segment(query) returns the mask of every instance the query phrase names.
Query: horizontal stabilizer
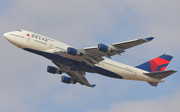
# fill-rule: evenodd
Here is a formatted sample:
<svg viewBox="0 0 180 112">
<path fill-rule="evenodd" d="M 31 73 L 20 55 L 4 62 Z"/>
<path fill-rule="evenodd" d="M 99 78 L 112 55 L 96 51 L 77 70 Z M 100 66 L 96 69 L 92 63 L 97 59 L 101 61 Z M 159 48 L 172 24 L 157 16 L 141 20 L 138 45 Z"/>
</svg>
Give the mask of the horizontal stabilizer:
<svg viewBox="0 0 180 112">
<path fill-rule="evenodd" d="M 159 82 L 147 82 L 152 86 L 158 87 L 157 86 Z"/>
<path fill-rule="evenodd" d="M 162 71 L 147 73 L 143 73 L 146 75 L 153 78 L 162 79 L 169 76 L 170 75 L 178 71 L 172 70 L 168 70 L 166 71 Z M 147 82 L 152 86 L 158 87 L 157 86 L 159 82 Z"/>
<path fill-rule="evenodd" d="M 161 71 L 148 73 L 143 73 L 146 75 L 154 78 L 161 79 L 162 79 L 178 71 L 172 70 L 167 70 L 165 71 Z"/>
</svg>

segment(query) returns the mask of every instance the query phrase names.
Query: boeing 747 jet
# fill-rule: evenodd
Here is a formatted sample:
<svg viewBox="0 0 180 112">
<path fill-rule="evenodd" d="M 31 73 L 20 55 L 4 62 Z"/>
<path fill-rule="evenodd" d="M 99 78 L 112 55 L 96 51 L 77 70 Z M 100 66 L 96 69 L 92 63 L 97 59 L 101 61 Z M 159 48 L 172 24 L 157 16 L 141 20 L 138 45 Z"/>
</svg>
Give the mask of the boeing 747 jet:
<svg viewBox="0 0 180 112">
<path fill-rule="evenodd" d="M 175 70 L 165 70 L 167 66 L 170 62 L 173 57 L 169 55 L 165 54 L 139 65 L 134 67 L 127 65 L 105 58 L 104 57 L 110 58 L 114 55 L 120 55 L 125 52 L 125 50 L 150 41 L 154 39 L 154 37 L 150 37 L 142 39 L 137 39 L 129 41 L 111 44 L 109 45 L 101 43 L 94 47 L 90 47 L 78 49 L 66 44 L 51 38 L 44 36 L 28 31 L 20 29 L 20 30 L 5 33 L 4 36 L 9 42 L 18 47 L 26 51 L 37 54 L 46 58 L 52 61 L 56 66 L 47 66 L 47 72 L 54 74 L 60 74 L 65 73 L 69 76 L 62 76 L 60 80 L 64 83 L 71 84 L 81 83 L 79 84 L 85 85 L 89 87 L 94 87 L 96 84 L 90 84 L 85 77 L 86 72 L 95 73 L 114 78 L 131 80 L 146 81 L 153 86 L 157 86 L 159 82 L 164 82 L 164 78 L 176 72 Z"/>
</svg>

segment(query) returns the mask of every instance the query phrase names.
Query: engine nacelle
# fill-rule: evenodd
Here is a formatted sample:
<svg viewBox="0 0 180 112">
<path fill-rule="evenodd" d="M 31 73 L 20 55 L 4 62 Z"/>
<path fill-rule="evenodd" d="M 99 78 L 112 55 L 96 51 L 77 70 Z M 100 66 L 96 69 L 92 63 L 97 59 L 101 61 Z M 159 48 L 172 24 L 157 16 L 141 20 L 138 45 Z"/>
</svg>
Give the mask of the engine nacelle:
<svg viewBox="0 0 180 112">
<path fill-rule="evenodd" d="M 111 51 L 111 47 L 110 49 L 107 45 L 103 44 L 98 44 L 98 48 L 96 48 L 100 51 L 106 52 L 110 52 Z"/>
<path fill-rule="evenodd" d="M 54 74 L 57 73 L 58 74 L 62 74 L 62 73 L 59 69 L 59 68 L 51 66 L 48 66 L 47 68 L 47 72 Z"/>
<path fill-rule="evenodd" d="M 71 78 L 66 76 L 62 76 L 61 78 L 61 82 L 68 84 L 71 83 L 71 84 L 75 84 L 75 83 Z"/>
<path fill-rule="evenodd" d="M 79 55 L 77 56 L 82 56 L 83 54 L 76 49 L 74 48 L 68 47 L 67 50 L 67 54 L 74 55 L 74 56 Z"/>
</svg>

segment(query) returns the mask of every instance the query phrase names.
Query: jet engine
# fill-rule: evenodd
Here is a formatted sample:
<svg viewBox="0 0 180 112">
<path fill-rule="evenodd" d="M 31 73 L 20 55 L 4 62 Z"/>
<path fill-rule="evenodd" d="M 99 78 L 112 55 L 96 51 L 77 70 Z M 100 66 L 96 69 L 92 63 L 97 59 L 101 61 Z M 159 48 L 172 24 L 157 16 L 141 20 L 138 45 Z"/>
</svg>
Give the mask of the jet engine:
<svg viewBox="0 0 180 112">
<path fill-rule="evenodd" d="M 59 69 L 59 68 L 51 66 L 48 66 L 47 68 L 47 72 L 54 74 L 56 73 L 57 74 L 62 74 L 62 73 Z"/>
<path fill-rule="evenodd" d="M 78 56 L 82 56 L 83 54 L 76 49 L 74 48 L 68 47 L 67 50 L 67 54 L 68 54 L 76 56 L 77 55 Z"/>
<path fill-rule="evenodd" d="M 70 83 L 75 84 L 75 83 L 71 78 L 66 76 L 62 76 L 61 78 L 61 82 L 68 84 Z"/>
<path fill-rule="evenodd" d="M 100 51 L 105 52 L 110 52 L 111 50 L 111 48 L 108 48 L 110 47 L 104 44 L 98 44 L 98 48 L 96 48 Z"/>
</svg>

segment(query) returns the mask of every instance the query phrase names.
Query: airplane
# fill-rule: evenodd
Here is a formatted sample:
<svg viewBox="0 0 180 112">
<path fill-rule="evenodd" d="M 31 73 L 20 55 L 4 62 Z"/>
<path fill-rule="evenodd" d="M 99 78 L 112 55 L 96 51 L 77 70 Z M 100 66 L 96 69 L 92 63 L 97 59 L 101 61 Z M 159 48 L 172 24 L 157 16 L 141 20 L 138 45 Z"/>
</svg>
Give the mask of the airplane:
<svg viewBox="0 0 180 112">
<path fill-rule="evenodd" d="M 11 43 L 16 46 L 24 50 L 44 57 L 52 61 L 56 66 L 47 66 L 47 72 L 54 74 L 60 74 L 65 73 L 69 76 L 62 76 L 61 79 L 62 82 L 68 84 L 73 84 L 80 83 L 81 85 L 85 85 L 89 87 L 95 87 L 95 84 L 90 84 L 85 77 L 86 72 L 95 73 L 103 75 L 108 77 L 122 79 L 144 81 L 148 82 L 152 86 L 158 87 L 157 86 L 159 82 L 164 82 L 164 78 L 178 71 L 173 70 L 165 70 L 167 66 L 170 62 L 173 57 L 169 55 L 165 54 L 139 65 L 134 67 L 127 65 L 108 59 L 109 58 L 114 55 L 120 55 L 125 52 L 125 50 L 150 41 L 154 39 L 154 37 L 143 38 L 122 42 L 111 44 L 107 44 L 99 43 L 98 46 L 79 49 L 75 48 L 71 46 L 56 40 L 39 34 L 24 30 L 20 29 L 19 30 L 10 32 L 4 33 L 4 37 Z"/>
</svg>

